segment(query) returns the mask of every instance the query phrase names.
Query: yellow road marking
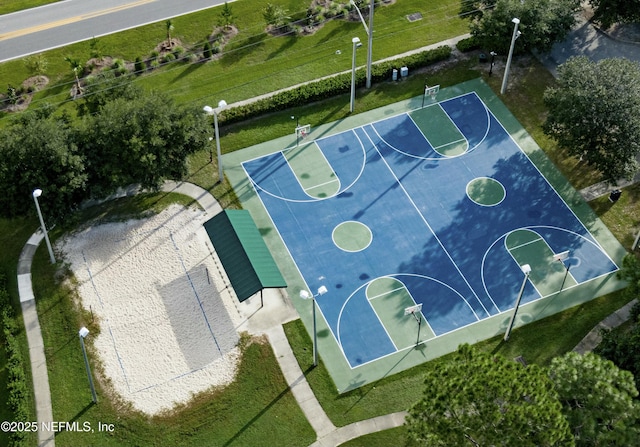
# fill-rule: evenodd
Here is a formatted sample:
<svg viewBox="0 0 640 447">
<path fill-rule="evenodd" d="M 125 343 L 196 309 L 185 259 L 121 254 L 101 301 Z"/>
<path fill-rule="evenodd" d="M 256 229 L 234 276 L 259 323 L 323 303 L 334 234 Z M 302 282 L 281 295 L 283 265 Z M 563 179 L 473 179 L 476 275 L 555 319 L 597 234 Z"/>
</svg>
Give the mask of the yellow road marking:
<svg viewBox="0 0 640 447">
<path fill-rule="evenodd" d="M 10 32 L 4 34 L 0 34 L 0 41 L 14 38 L 33 33 L 45 30 L 62 26 L 100 16 L 135 7 L 156 1 L 157 0 L 139 0 L 132 3 L 118 6 L 103 10 L 81 15 L 39 25 Z"/>
</svg>

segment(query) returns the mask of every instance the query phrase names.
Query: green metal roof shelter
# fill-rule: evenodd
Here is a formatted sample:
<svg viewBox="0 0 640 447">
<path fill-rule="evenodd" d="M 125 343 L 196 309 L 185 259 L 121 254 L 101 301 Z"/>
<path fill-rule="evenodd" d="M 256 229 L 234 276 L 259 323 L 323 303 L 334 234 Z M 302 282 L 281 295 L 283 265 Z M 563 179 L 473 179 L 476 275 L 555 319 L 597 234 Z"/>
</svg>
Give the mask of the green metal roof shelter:
<svg viewBox="0 0 640 447">
<path fill-rule="evenodd" d="M 239 301 L 242 302 L 266 288 L 285 288 L 287 284 L 266 245 L 253 219 L 248 210 L 225 210 L 204 223 L 204 227 L 221 261 Z"/>
</svg>

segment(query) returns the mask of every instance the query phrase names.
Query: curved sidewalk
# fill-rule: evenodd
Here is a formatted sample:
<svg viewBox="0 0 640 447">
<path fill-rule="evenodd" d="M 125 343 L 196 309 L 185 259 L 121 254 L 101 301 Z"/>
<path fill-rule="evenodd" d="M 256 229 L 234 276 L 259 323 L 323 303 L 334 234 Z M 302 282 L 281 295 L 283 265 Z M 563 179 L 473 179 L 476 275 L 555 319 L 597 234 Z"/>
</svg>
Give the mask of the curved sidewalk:
<svg viewBox="0 0 640 447">
<path fill-rule="evenodd" d="M 17 276 L 20 300 L 26 335 L 28 343 L 36 408 L 36 416 L 39 428 L 43 428 L 43 423 L 53 422 L 51 398 L 46 360 L 43 340 L 36 307 L 35 297 L 33 291 L 31 277 L 31 268 L 33 257 L 37 248 L 44 238 L 44 235 L 40 229 L 29 238 L 22 251 L 18 263 Z M 38 447 L 55 447 L 54 439 L 55 433 L 51 431 L 38 430 Z"/>
</svg>

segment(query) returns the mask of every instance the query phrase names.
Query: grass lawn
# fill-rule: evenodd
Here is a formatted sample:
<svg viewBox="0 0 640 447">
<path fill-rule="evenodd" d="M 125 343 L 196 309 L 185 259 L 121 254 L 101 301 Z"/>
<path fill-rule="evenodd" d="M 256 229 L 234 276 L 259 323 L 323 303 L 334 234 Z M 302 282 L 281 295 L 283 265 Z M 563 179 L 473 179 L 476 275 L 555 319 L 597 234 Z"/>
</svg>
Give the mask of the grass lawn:
<svg viewBox="0 0 640 447">
<path fill-rule="evenodd" d="M 89 321 L 90 315 L 78 313 L 76 301 L 72 291 L 55 283 L 45 250 L 41 247 L 35 260 L 33 273 L 47 351 L 55 419 L 115 423 L 117 434 L 62 433 L 55 440 L 60 445 L 96 444 L 117 445 L 124 442 L 145 445 L 157 443 L 159 439 L 177 441 L 179 435 L 186 446 L 200 443 L 241 444 L 261 440 L 260 433 L 271 433 L 273 421 L 285 415 L 294 420 L 285 433 L 273 434 L 279 445 L 309 444 L 313 439 L 313 433 L 286 388 L 273 354 L 267 345 L 251 345 L 245 356 L 250 365 L 231 388 L 199 396 L 193 405 L 164 418 L 147 418 L 105 398 L 96 406 L 89 405 L 90 396 L 77 339 L 77 328 Z M 554 356 L 570 350 L 597 322 L 629 300 L 620 293 L 616 293 L 515 330 L 508 344 L 501 343 L 501 336 L 480 344 L 483 349 L 499 352 L 509 359 L 521 354 L 530 362 L 545 364 Z M 322 365 L 310 371 L 307 378 L 330 418 L 339 426 L 374 416 L 407 409 L 420 395 L 423 375 L 429 372 L 434 363 L 428 363 L 339 396 L 328 374 Z M 225 151 L 235 150 L 291 131 L 291 114 L 299 114 L 312 124 L 336 119 L 347 114 L 348 98 L 344 95 L 320 103 L 255 119 L 247 123 L 222 127 L 222 143 Z M 474 57 L 435 73 L 419 73 L 403 82 L 382 84 L 369 91 L 358 91 L 358 107 L 362 110 L 413 96 L 422 89 L 425 75 L 444 86 L 454 84 L 480 75 Z M 161 196 L 136 197 L 113 203 L 108 215 L 104 209 L 95 209 L 76 221 L 83 221 L 89 217 L 107 219 L 130 217 L 153 205 L 158 210 L 176 198 Z M 299 320 L 288 324 L 285 328 L 303 371 L 310 366 L 311 341 Z M 200 153 L 190 159 L 190 179 L 207 187 L 215 182 L 215 168 L 209 162 L 209 153 Z M 534 91 L 524 107 L 508 95 L 503 99 L 517 116 L 526 116 L 526 109 L 543 111 L 538 94 Z M 547 79 L 544 69 L 533 60 L 522 78 Z M 237 205 L 234 194 L 222 184 L 214 193 L 227 205 Z M 211 422 L 211 415 L 226 412 L 230 419 L 223 422 Z M 246 413 L 228 411 L 239 407 L 246 408 Z M 611 207 L 610 212 L 615 214 L 623 207 Z M 230 428 L 221 433 L 219 428 L 230 424 Z M 229 402 L 237 393 L 240 401 Z M 497 84 L 498 79 L 487 79 L 490 84 Z M 545 83 L 538 83 L 538 90 L 544 88 Z M 257 396 L 258 391 L 265 392 L 266 396 Z M 176 426 L 171 431 L 163 425 Z M 18 245 L 27 240 L 25 235 Z"/>
<path fill-rule="evenodd" d="M 640 226 L 640 184 L 636 184 L 624 189 L 621 197 L 618 202 L 613 203 L 608 200 L 608 195 L 603 196 L 593 200 L 590 204 L 594 210 L 626 249 L 630 251 Z"/>
<path fill-rule="evenodd" d="M 192 404 L 161 417 L 149 418 L 104 395 L 106 384 L 98 382 L 99 404 L 92 405 L 77 335 L 78 328 L 84 324 L 92 330 L 90 313 L 78 311 L 78 298 L 67 283 L 57 281 L 44 247 L 40 247 L 33 262 L 33 277 L 48 363 L 55 420 L 116 424 L 114 433 L 61 432 L 56 438 L 56 445 L 265 445 L 309 445 L 316 437 L 287 387 L 271 349 L 264 339 L 245 344 L 242 367 L 235 383 L 224 389 L 212 390 L 197 396 Z M 262 32 L 261 10 L 267 0 L 240 0 L 231 4 L 241 31 L 221 61 L 193 65 L 173 64 L 140 78 L 141 84 L 171 92 L 181 103 L 214 104 L 221 98 L 232 102 L 350 67 L 349 42 L 354 34 L 366 41 L 361 24 L 331 23 L 312 36 L 301 38 L 271 38 Z M 521 354 L 528 362 L 547 364 L 551 358 L 573 348 L 597 322 L 630 300 L 620 291 L 515 330 L 507 344 L 499 337 L 478 344 L 481 348 L 512 358 Z M 339 396 L 322 364 L 308 372 L 307 379 L 330 418 L 339 426 L 374 416 L 407 409 L 418 399 L 422 389 L 422 377 L 433 368 L 433 361 Z M 465 23 L 454 17 L 460 4 L 456 1 L 431 2 L 423 20 L 409 26 L 404 16 L 425 8 L 421 0 L 402 0 L 377 12 L 374 60 L 467 32 Z M 554 80 L 535 59 L 518 59 L 512 67 L 509 92 L 501 98 L 576 189 L 600 180 L 598 176 L 558 149 L 540 130 L 546 112 L 542 100 L 544 89 Z M 221 146 L 226 153 L 292 132 L 291 114 L 312 125 L 339 120 L 348 115 L 348 94 L 221 128 Z M 425 80 L 445 87 L 482 75 L 495 91 L 499 90 L 500 76 L 488 78 L 474 56 L 437 71 L 429 69 L 414 73 L 404 82 L 378 84 L 373 89 L 357 91 L 356 113 L 421 94 Z M 29 219 L 0 220 L 0 241 L 3 247 L 0 265 L 8 274 L 10 290 L 17 308 L 16 262 L 23 245 L 38 226 L 34 216 Z M 630 188 L 613 207 L 598 199 L 591 204 L 626 248 L 638 222 L 637 199 L 640 189 Z M 148 54 L 164 36 L 164 24 L 157 24 L 100 39 L 107 53 L 130 59 Z M 45 101 L 64 102 L 72 77 L 64 55 L 87 59 L 90 45 L 86 42 L 46 53 L 50 64 L 51 88 L 37 95 L 34 108 Z M 136 216 L 153 205 L 155 212 L 178 198 L 172 195 L 158 194 L 114 202 L 77 217 L 72 223 L 84 222 L 87 218 L 120 219 Z M 209 161 L 208 151 L 190 156 L 188 180 L 212 191 L 224 207 L 239 207 L 237 199 L 226 183 L 215 185 L 217 167 Z M 218 15 L 215 9 L 175 19 L 175 35 L 188 43 L 199 42 L 210 30 Z M 299 320 L 284 326 L 303 372 L 311 365 L 311 340 Z M 20 60 L 0 65 L 0 77 L 16 85 L 29 76 Z M 402 429 L 354 441 L 347 445 L 396 445 Z M 300 7 L 296 0 L 278 0 L 294 15 Z M 364 63 L 365 51 L 358 53 L 358 64 Z M 342 59 L 336 58 L 335 49 L 342 49 Z M 59 236 L 63 228 L 58 228 L 51 237 Z M 25 359 L 29 355 L 24 341 Z"/>
<path fill-rule="evenodd" d="M 406 427 L 402 426 L 396 428 L 390 429 L 356 438 L 340 445 L 340 447 L 349 447 L 394 446 L 404 445 L 403 439 L 406 439 L 407 433 Z"/>
<path fill-rule="evenodd" d="M 273 37 L 264 32 L 264 20 L 261 13 L 269 0 L 241 0 L 230 3 L 239 32 L 228 44 L 220 60 L 203 63 L 171 63 L 142 76 L 136 81 L 146 87 L 165 91 L 182 103 L 193 103 L 199 106 L 225 99 L 229 104 L 282 88 L 351 68 L 351 38 L 357 36 L 366 43 L 366 34 L 361 23 L 334 19 L 318 29 L 314 34 L 302 37 L 285 36 Z M 373 60 L 378 60 L 466 33 L 468 24 L 457 16 L 460 3 L 456 0 L 433 0 L 427 5 L 420 0 L 403 0 L 392 5 L 378 8 L 376 13 L 375 38 L 373 46 Z M 90 42 L 80 42 L 67 47 L 44 52 L 48 65 L 46 72 L 51 81 L 47 88 L 36 94 L 30 108 L 35 109 L 46 104 L 64 104 L 63 109 L 72 112 L 74 108 L 69 98 L 69 92 L 73 83 L 73 75 L 69 64 L 63 59 L 67 56 L 82 61 L 90 59 Z M 167 37 L 165 23 L 161 22 L 98 38 L 103 55 L 133 61 L 136 57 L 147 58 L 155 47 Z M 199 48 L 218 21 L 220 7 L 207 10 L 173 19 L 174 27 L 173 36 L 181 40 L 185 48 Z M 21 59 L 0 64 L 0 78 L 10 85 L 18 86 L 31 75 Z M 301 4 L 299 0 L 271 0 L 272 4 L 284 5 L 292 18 L 303 17 L 310 1 Z M 406 15 L 420 11 L 424 19 L 414 22 L 408 22 Z M 365 65 L 366 51 L 358 51 L 357 65 Z"/>
<path fill-rule="evenodd" d="M 61 0 L 7 0 L 0 3 L 0 15 L 6 14 L 22 10 L 36 7 L 56 2 Z"/>
</svg>

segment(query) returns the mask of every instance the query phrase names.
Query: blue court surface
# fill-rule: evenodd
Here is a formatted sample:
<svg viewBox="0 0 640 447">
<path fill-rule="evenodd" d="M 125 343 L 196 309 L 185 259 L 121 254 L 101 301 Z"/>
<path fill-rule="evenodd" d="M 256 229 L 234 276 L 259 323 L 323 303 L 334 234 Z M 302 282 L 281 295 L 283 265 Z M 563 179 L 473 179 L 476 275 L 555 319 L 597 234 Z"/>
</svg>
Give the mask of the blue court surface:
<svg viewBox="0 0 640 447">
<path fill-rule="evenodd" d="M 329 332 L 324 336 L 333 342 L 352 371 L 398 353 L 405 353 L 461 331 L 473 332 L 474 325 L 491 320 L 493 329 L 483 331 L 481 338 L 500 333 L 512 313 L 518 291 L 523 283 L 522 307 L 607 277 L 618 268 L 612 257 L 564 200 L 474 90 L 429 103 L 426 107 L 402 112 L 336 133 L 323 135 L 241 162 L 242 169 L 304 284 L 299 287 L 315 292 L 322 285 L 328 292 L 316 297 L 320 317 Z M 405 315 L 405 308 L 421 303 L 421 311 Z M 521 267 L 528 263 L 532 271 L 526 280 Z M 570 299 L 564 304 L 555 302 L 556 312 L 571 303 Z M 553 255 L 565 252 L 565 260 L 556 260 Z"/>
</svg>

